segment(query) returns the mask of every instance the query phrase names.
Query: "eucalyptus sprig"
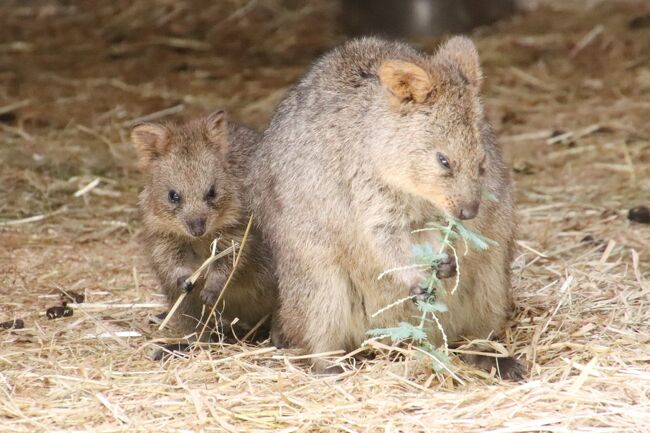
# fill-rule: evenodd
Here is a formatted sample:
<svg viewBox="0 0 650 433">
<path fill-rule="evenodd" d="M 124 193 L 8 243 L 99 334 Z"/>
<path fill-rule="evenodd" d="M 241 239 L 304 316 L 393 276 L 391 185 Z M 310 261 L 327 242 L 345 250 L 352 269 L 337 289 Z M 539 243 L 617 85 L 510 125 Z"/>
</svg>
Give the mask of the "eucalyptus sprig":
<svg viewBox="0 0 650 433">
<path fill-rule="evenodd" d="M 437 299 L 439 291 L 445 290 L 441 280 L 437 276 L 437 272 L 441 264 L 448 258 L 448 254 L 453 254 L 456 260 L 457 273 L 454 286 L 451 291 L 452 296 L 459 287 L 461 271 L 459 258 L 453 243 L 460 239 L 465 243 L 465 255 L 471 248 L 478 251 L 485 251 L 492 245 L 497 245 L 496 242 L 470 230 L 461 221 L 451 217 L 446 217 L 446 224 L 431 222 L 424 228 L 412 231 L 415 233 L 425 231 L 438 231 L 441 237 L 440 246 L 436 252 L 431 244 L 415 244 L 412 249 L 412 264 L 405 266 L 384 271 L 377 278 L 381 279 L 388 274 L 414 268 L 427 270 L 427 276 L 419 285 L 427 290 L 430 296 L 426 301 L 417 300 L 417 305 L 420 315 L 416 325 L 408 322 L 401 322 L 395 327 L 370 329 L 367 334 L 372 337 L 388 337 L 394 343 L 410 342 L 416 349 L 429 355 L 434 359 L 433 368 L 437 371 L 444 369 L 449 370 L 448 345 L 447 336 L 436 314 L 449 312 L 447 305 Z M 425 328 L 427 324 L 438 327 L 443 339 L 442 351 L 431 342 Z M 413 300 L 416 296 L 407 296 L 389 304 L 372 315 L 374 317 L 409 300 Z"/>
</svg>

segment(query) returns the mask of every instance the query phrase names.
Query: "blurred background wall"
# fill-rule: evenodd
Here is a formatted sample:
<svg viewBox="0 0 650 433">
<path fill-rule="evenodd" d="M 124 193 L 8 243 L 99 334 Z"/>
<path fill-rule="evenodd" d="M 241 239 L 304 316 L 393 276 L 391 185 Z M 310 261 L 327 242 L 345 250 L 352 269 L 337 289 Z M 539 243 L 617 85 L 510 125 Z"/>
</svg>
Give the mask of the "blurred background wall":
<svg viewBox="0 0 650 433">
<path fill-rule="evenodd" d="M 342 0 L 341 17 L 347 32 L 353 35 L 373 34 L 391 37 L 432 36 L 448 33 L 456 33 L 469 31 L 477 26 L 489 24 L 511 15 L 517 10 L 530 9 L 533 4 L 529 1 L 504 0 Z"/>
</svg>

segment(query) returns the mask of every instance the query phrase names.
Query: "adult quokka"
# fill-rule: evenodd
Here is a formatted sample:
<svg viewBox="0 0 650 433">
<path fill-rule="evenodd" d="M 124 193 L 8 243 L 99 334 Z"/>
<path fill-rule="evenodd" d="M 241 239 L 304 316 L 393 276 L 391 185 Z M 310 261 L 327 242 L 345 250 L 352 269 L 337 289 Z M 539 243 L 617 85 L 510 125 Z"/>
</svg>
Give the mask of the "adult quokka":
<svg viewBox="0 0 650 433">
<path fill-rule="evenodd" d="M 486 338 L 501 331 L 512 307 L 510 273 L 515 228 L 511 180 L 485 116 L 480 97 L 481 71 L 477 50 L 469 38 L 455 37 L 446 42 L 435 55 L 424 55 L 405 44 L 366 37 L 350 42 L 320 58 L 279 106 L 256 151 L 249 177 L 256 220 L 273 249 L 279 281 L 279 306 L 274 334 L 287 344 L 304 347 L 312 353 L 355 349 L 366 337 L 367 329 L 392 326 L 418 315 L 415 304 L 407 302 L 373 318 L 372 313 L 411 293 L 416 295 L 425 276 L 421 270 L 405 270 L 378 281 L 379 273 L 410 264 L 413 244 L 431 243 L 436 250 L 440 239 L 430 232 L 411 233 L 444 213 L 464 221 L 467 227 L 499 243 L 483 253 L 470 252 L 460 257 L 461 277 L 457 294 L 443 297 L 450 310 L 439 317 L 450 341 L 471 338 Z M 453 276 L 454 263 L 445 263 L 440 277 Z M 517 362 L 504 362 L 500 372 L 507 376 L 509 367 L 518 370 Z M 314 361 L 317 372 L 329 367 L 323 359 Z M 482 193 L 497 197 L 494 201 L 482 200 Z M 435 340 L 441 337 L 434 328 L 429 330 Z"/>
</svg>

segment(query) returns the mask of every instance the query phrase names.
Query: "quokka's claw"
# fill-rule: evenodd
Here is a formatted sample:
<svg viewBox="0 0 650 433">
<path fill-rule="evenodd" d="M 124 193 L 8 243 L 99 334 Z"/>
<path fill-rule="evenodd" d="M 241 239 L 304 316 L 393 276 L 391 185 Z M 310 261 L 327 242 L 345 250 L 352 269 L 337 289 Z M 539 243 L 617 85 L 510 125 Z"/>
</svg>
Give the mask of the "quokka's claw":
<svg viewBox="0 0 650 433">
<path fill-rule="evenodd" d="M 177 283 L 178 287 L 183 291 L 187 293 L 191 292 L 194 287 L 194 286 L 190 279 L 190 278 L 189 274 L 188 276 L 182 276 L 178 278 Z"/>
<path fill-rule="evenodd" d="M 425 302 L 431 297 L 431 293 L 428 292 L 427 289 L 422 287 L 418 285 L 416 285 L 410 288 L 410 296 L 411 296 L 415 297 L 413 298 L 414 302 L 416 302 L 420 301 Z"/>
<path fill-rule="evenodd" d="M 438 279 L 443 279 L 450 278 L 455 276 L 457 272 L 457 264 L 454 255 L 447 255 L 447 258 L 441 261 L 438 267 L 436 275 Z"/>
</svg>

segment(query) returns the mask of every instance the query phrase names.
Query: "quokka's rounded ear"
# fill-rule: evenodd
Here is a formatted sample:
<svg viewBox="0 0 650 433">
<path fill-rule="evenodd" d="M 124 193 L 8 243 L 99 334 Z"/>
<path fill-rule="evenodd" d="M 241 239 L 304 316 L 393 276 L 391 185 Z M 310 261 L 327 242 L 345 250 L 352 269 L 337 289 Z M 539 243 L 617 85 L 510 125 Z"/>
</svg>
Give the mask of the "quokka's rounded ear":
<svg viewBox="0 0 650 433">
<path fill-rule="evenodd" d="M 138 164 L 141 169 L 147 170 L 153 160 L 165 153 L 167 146 L 168 136 L 167 129 L 162 125 L 151 123 L 143 123 L 135 126 L 131 132 L 131 139 L 134 145 L 138 159 Z"/>
<path fill-rule="evenodd" d="M 482 78 L 479 55 L 475 45 L 469 38 L 461 36 L 457 36 L 451 38 L 442 45 L 435 56 L 435 59 L 454 66 L 458 69 L 471 85 L 480 86 Z"/>
<path fill-rule="evenodd" d="M 429 73 L 419 66 L 413 63 L 399 60 L 387 60 L 381 64 L 378 71 L 378 75 L 381 82 L 399 102 L 407 102 L 412 101 L 421 103 L 428 99 L 434 88 L 434 82 L 432 77 Z"/>
<path fill-rule="evenodd" d="M 211 141 L 218 142 L 224 138 L 227 134 L 227 118 L 226 114 L 224 110 L 219 110 L 212 113 L 208 116 L 206 120 L 207 124 L 207 129 L 208 137 Z"/>
</svg>

